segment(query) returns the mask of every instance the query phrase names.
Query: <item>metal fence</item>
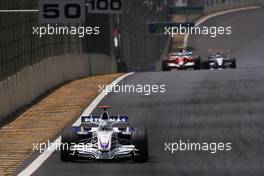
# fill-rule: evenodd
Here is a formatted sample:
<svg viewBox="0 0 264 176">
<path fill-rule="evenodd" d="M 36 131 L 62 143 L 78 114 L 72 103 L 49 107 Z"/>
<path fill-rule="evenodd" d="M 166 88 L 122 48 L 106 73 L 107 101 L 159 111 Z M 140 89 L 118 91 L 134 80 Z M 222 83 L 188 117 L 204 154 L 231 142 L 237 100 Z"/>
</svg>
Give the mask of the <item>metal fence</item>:
<svg viewBox="0 0 264 176">
<path fill-rule="evenodd" d="M 15 13 L 0 13 L 0 81 L 5 79 L 17 73 L 24 68 L 35 64 L 47 58 L 54 56 L 59 56 L 65 54 L 97 53 L 101 53 L 109 55 L 111 54 L 111 47 L 110 42 L 111 38 L 110 25 L 110 20 L 108 15 L 103 15 L 97 16 L 89 15 L 87 18 L 87 25 L 96 25 L 100 26 L 101 32 L 100 38 L 91 36 L 84 38 L 80 38 L 76 35 L 52 35 L 40 37 L 32 35 L 33 30 L 32 29 L 33 26 L 38 26 L 38 16 L 37 12 L 17 12 Z M 0 9 L 37 9 L 38 5 L 38 0 L 0 0 Z"/>
<path fill-rule="evenodd" d="M 126 61 L 129 71 L 146 71 L 155 70 L 155 66 L 157 59 L 158 61 L 161 55 L 167 38 L 163 35 L 153 35 L 148 33 L 148 22 L 160 22 L 168 20 L 168 14 L 167 7 L 165 1 L 147 0 L 144 1 L 140 0 L 124 0 L 124 8 L 121 17 L 121 55 L 122 59 Z"/>
</svg>

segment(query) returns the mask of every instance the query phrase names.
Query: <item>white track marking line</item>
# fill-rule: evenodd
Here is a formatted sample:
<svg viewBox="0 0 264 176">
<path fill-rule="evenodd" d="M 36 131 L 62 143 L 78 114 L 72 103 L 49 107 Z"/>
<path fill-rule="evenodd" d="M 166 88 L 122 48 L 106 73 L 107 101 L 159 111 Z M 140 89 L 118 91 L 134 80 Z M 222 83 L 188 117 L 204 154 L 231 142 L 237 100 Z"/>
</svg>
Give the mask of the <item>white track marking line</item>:
<svg viewBox="0 0 264 176">
<path fill-rule="evenodd" d="M 21 172 L 17 175 L 20 176 L 28 176 L 32 174 L 46 161 L 57 148 L 60 145 L 61 137 L 60 135 L 53 143 L 51 143 L 50 147 L 47 149 L 39 156 L 28 166 Z M 100 93 L 85 110 L 82 114 L 73 124 L 73 126 L 77 126 L 81 124 L 81 116 L 87 116 L 91 114 L 91 113 L 98 105 L 107 94 L 107 93 L 108 92 L 104 91 Z M 128 73 L 119 77 L 110 84 L 112 86 L 116 85 L 117 84 L 125 78 L 129 76 L 134 74 L 134 72 L 130 72 L 132 73 Z"/>
<path fill-rule="evenodd" d="M 195 26 L 198 26 L 210 19 L 218 16 L 224 15 L 230 13 L 241 11 L 255 9 L 262 8 L 259 6 L 250 6 L 252 7 L 247 7 L 234 9 L 223 11 L 211 14 L 212 15 L 205 16 L 207 17 L 200 19 L 197 23 L 196 21 Z M 184 40 L 183 47 L 186 48 L 188 44 L 188 42 L 189 34 L 186 34 L 184 38 Z"/>
<path fill-rule="evenodd" d="M 20 9 L 22 10 L 16 9 L 12 10 L 0 10 L 0 13 L 10 13 L 23 12 L 39 12 L 39 10 L 37 9 L 23 9 L 25 10 Z"/>
</svg>

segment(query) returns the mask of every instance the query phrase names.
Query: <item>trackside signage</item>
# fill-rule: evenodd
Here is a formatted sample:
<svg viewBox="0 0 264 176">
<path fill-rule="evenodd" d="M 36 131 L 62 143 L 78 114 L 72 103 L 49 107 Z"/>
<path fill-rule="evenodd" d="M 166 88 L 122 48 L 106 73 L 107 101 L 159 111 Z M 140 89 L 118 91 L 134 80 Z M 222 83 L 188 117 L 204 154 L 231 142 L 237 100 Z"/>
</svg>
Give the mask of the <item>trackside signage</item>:
<svg viewBox="0 0 264 176">
<path fill-rule="evenodd" d="M 75 23 L 84 23 L 86 14 L 117 14 L 122 13 L 122 4 L 123 6 L 122 0 L 39 0 L 38 2 L 38 6 L 39 12 L 38 19 L 39 23 L 56 23 L 60 24 Z"/>
</svg>

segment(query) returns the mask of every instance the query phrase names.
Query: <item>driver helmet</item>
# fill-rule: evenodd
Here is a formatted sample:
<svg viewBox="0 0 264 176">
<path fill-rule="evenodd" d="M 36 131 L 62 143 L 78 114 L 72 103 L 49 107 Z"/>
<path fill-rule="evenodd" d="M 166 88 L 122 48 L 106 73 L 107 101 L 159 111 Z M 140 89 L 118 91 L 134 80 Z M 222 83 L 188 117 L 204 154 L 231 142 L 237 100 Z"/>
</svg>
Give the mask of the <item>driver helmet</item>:
<svg viewBox="0 0 264 176">
<path fill-rule="evenodd" d="M 220 52 L 217 52 L 216 55 L 216 57 L 220 57 L 221 56 Z"/>
</svg>

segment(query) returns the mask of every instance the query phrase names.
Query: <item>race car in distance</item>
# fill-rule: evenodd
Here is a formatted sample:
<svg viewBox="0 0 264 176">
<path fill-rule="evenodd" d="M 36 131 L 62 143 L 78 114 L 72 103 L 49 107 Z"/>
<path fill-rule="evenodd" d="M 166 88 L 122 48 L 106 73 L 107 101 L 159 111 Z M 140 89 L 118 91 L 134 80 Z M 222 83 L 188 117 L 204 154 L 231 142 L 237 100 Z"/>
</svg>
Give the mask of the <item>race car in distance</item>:
<svg viewBox="0 0 264 176">
<path fill-rule="evenodd" d="M 62 133 L 60 150 L 61 150 L 60 156 L 62 161 L 74 161 L 78 158 L 81 158 L 99 160 L 124 159 L 131 159 L 136 162 L 146 162 L 148 159 L 148 138 L 147 133 L 145 128 L 133 128 L 129 127 L 128 120 L 128 116 L 109 116 L 107 109 L 112 108 L 108 106 L 100 106 L 99 108 L 103 109 L 102 115 L 98 116 L 91 115 L 81 117 L 81 125 L 68 128 L 64 129 L 63 133 Z"/>
<path fill-rule="evenodd" d="M 185 50 L 186 49 L 180 48 L 178 52 L 175 52 L 169 53 L 168 58 L 167 60 L 163 60 L 162 63 L 162 70 L 165 71 L 169 71 L 173 68 L 182 69 L 194 68 L 193 69 L 197 70 L 201 69 L 201 61 L 200 57 L 197 57 L 193 56 L 193 53 Z"/>
<path fill-rule="evenodd" d="M 232 68 L 236 68 L 236 59 L 234 58 L 232 59 L 228 57 L 226 52 L 216 51 L 211 51 L 208 56 L 208 60 L 207 61 L 203 61 L 202 64 L 203 69 L 211 69 L 209 70 L 219 69 Z"/>
</svg>

